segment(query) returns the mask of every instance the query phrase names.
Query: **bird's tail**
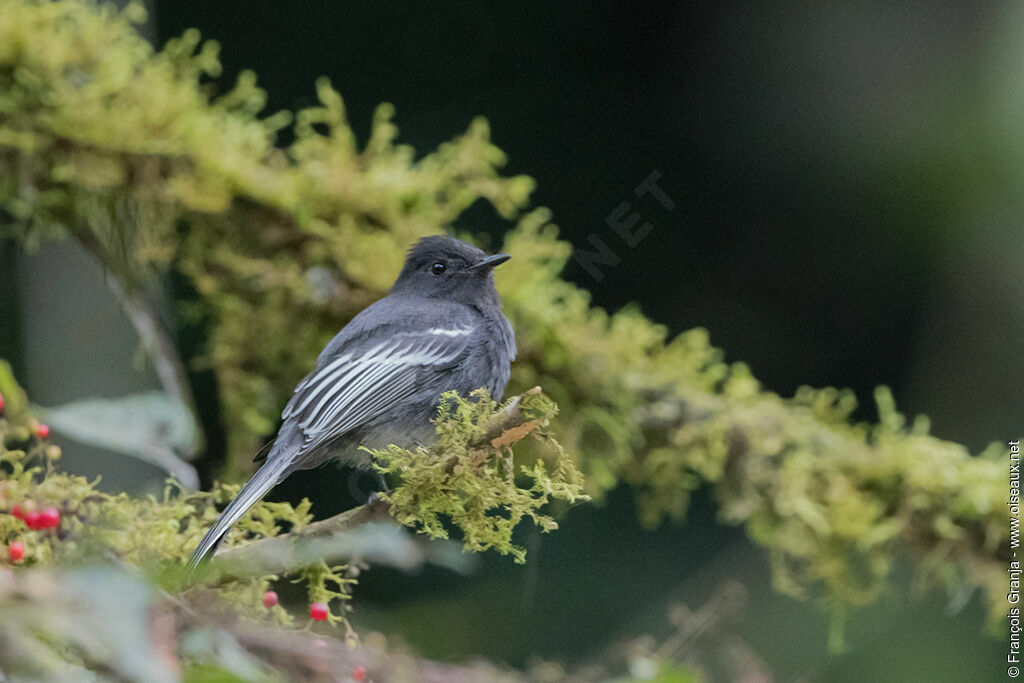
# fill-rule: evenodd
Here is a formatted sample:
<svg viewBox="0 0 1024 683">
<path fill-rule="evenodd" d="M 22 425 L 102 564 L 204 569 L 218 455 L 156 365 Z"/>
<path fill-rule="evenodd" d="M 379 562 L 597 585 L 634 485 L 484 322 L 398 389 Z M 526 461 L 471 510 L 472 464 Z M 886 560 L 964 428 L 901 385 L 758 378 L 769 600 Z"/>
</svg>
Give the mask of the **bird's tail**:
<svg viewBox="0 0 1024 683">
<path fill-rule="evenodd" d="M 238 494 L 223 511 L 215 523 L 204 536 L 193 553 L 188 565 L 189 570 L 194 570 L 205 560 L 213 554 L 220 543 L 231 528 L 253 504 L 260 499 L 283 478 L 290 463 L 286 460 L 267 461 L 243 487 Z"/>
</svg>

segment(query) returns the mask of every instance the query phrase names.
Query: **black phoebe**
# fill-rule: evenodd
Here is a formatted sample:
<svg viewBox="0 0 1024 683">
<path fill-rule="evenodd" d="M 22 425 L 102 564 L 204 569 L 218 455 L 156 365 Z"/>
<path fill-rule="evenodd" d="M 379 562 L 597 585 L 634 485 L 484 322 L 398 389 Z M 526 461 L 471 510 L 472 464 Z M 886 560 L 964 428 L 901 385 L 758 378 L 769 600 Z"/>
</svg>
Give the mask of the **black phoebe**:
<svg viewBox="0 0 1024 683">
<path fill-rule="evenodd" d="M 292 472 L 316 467 L 332 459 L 368 469 L 371 459 L 359 446 L 378 448 L 393 444 L 406 448 L 433 440 L 433 424 L 440 394 L 453 389 L 464 395 L 484 386 L 496 400 L 503 394 L 516 351 L 513 329 L 501 310 L 501 303 L 493 281 L 492 269 L 510 258 L 504 254 L 488 256 L 478 248 L 446 236 L 423 237 L 408 253 L 405 264 L 389 295 L 360 312 L 323 348 L 313 369 L 296 388 L 282 414 L 283 422 L 263 465 L 227 507 L 196 548 L 189 563 L 191 569 L 213 553 L 228 531 L 247 509 Z"/>
</svg>

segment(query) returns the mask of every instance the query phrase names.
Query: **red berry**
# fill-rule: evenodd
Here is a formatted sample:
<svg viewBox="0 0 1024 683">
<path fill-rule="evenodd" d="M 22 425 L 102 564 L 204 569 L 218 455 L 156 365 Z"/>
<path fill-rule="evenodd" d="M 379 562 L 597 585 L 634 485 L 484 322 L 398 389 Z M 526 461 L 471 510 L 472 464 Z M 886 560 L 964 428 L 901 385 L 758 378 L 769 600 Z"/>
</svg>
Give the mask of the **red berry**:
<svg viewBox="0 0 1024 683">
<path fill-rule="evenodd" d="M 15 563 L 19 563 L 23 560 L 25 553 L 25 548 L 24 543 L 16 541 L 9 544 L 8 549 L 8 557 L 11 562 Z"/>
<path fill-rule="evenodd" d="M 365 680 L 366 674 L 366 670 L 364 666 L 358 665 L 358 666 L 353 667 L 351 678 L 358 683 L 360 683 Z"/>
<path fill-rule="evenodd" d="M 4 409 L 4 403 L 2 394 L 0 394 L 0 414 L 2 414 Z"/>
<path fill-rule="evenodd" d="M 43 423 L 39 423 L 34 432 L 37 437 L 41 439 L 45 439 L 49 437 L 50 433 L 50 429 L 49 426 Z"/>
<path fill-rule="evenodd" d="M 327 619 L 329 613 L 328 606 L 322 602 L 312 603 L 310 610 L 310 614 L 313 620 L 318 621 L 323 621 Z"/>
<path fill-rule="evenodd" d="M 39 512 L 39 522 L 40 528 L 53 528 L 59 526 L 61 519 L 60 512 L 54 507 L 48 507 Z"/>
<path fill-rule="evenodd" d="M 25 519 L 25 510 L 21 504 L 14 504 L 11 509 L 11 513 L 15 518 L 23 520 Z"/>
<path fill-rule="evenodd" d="M 24 521 L 30 530 L 36 530 L 42 528 L 41 523 L 41 513 L 37 511 L 31 511 L 26 513 L 25 514 Z"/>
<path fill-rule="evenodd" d="M 265 593 L 262 600 L 264 607 L 268 608 L 272 608 L 278 604 L 278 596 L 276 592 L 268 589 Z"/>
</svg>

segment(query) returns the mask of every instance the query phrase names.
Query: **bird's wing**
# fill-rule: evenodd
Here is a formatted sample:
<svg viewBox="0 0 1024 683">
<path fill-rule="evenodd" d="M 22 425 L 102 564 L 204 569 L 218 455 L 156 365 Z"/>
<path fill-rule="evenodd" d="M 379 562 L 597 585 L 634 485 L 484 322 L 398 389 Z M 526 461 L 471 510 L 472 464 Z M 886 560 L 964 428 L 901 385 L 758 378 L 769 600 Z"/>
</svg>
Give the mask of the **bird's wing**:
<svg viewBox="0 0 1024 683">
<path fill-rule="evenodd" d="M 288 473 L 298 458 L 350 430 L 375 418 L 395 404 L 423 390 L 436 391 L 438 395 L 449 387 L 445 385 L 446 370 L 462 361 L 471 347 L 474 329 L 471 325 L 435 324 L 437 313 L 417 316 L 416 311 L 406 311 L 402 329 L 352 328 L 352 323 L 330 344 L 318 360 L 317 366 L 298 386 L 283 413 L 285 430 L 301 439 L 301 443 L 278 437 L 266 461 L 223 512 L 217 522 L 206 534 L 194 552 L 188 567 L 193 569 L 214 552 L 226 533 L 254 502 L 258 500 Z M 289 457 L 275 456 L 277 448 L 288 449 Z"/>
<path fill-rule="evenodd" d="M 411 331 L 400 331 L 344 345 L 326 359 L 298 385 L 282 416 L 285 421 L 294 421 L 303 435 L 302 452 L 307 452 L 374 418 L 398 402 L 409 397 L 440 379 L 439 373 L 457 364 L 468 350 L 474 327 L 446 325 Z"/>
</svg>

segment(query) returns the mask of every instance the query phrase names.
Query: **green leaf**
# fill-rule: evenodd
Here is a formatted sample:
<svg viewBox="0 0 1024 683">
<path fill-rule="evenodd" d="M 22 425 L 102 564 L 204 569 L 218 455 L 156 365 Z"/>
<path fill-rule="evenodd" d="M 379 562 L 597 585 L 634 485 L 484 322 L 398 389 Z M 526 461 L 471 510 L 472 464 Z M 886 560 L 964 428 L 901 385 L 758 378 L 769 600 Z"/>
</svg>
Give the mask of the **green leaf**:
<svg viewBox="0 0 1024 683">
<path fill-rule="evenodd" d="M 43 410 L 44 418 L 51 428 L 77 441 L 140 459 L 164 469 L 188 488 L 198 487 L 198 478 L 194 469 L 180 458 L 178 454 L 189 452 L 198 435 L 191 415 L 183 404 L 159 392 L 149 392 L 115 399 L 86 399 Z"/>
</svg>

